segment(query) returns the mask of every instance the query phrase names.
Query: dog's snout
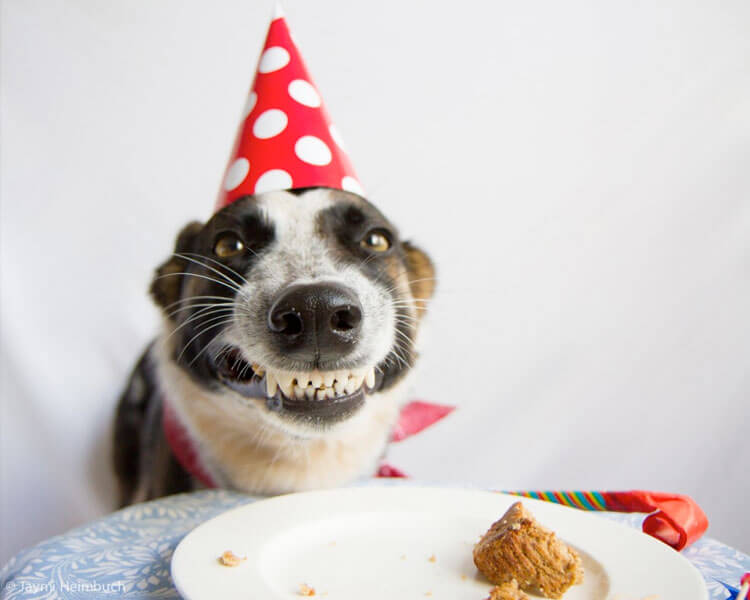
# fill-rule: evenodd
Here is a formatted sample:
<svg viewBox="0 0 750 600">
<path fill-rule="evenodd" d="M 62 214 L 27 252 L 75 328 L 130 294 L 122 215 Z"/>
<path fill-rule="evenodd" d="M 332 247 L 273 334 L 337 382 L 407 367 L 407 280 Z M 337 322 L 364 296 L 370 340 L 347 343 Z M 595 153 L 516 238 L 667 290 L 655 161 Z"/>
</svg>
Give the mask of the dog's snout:
<svg viewBox="0 0 750 600">
<path fill-rule="evenodd" d="M 362 306 L 353 291 L 341 285 L 330 283 L 319 284 L 293 285 L 286 288 L 275 299 L 268 314 L 268 328 L 276 338 L 286 354 L 300 360 L 316 359 L 323 362 L 338 359 L 350 352 L 357 342 L 362 320 Z"/>
</svg>

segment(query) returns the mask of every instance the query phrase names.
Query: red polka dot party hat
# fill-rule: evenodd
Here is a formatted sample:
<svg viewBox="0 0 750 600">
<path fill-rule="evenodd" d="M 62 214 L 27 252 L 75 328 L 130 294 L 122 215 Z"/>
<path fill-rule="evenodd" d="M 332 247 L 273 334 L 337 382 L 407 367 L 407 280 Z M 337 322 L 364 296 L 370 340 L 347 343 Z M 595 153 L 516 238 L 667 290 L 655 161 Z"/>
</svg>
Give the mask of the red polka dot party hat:
<svg viewBox="0 0 750 600">
<path fill-rule="evenodd" d="M 291 34 L 281 9 L 277 7 L 270 25 L 252 86 L 248 96 L 240 126 L 216 205 L 216 211 L 243 196 L 262 192 L 318 186 L 340 189 L 360 194 L 364 193 L 343 146 L 341 138 L 332 122 Z"/>
</svg>

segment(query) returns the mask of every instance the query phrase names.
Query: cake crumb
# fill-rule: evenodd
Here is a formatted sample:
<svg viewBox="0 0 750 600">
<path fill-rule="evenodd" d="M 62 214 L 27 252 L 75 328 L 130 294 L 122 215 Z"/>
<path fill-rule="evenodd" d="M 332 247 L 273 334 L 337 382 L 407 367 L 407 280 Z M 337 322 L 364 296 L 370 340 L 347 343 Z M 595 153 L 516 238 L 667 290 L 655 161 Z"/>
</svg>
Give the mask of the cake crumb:
<svg viewBox="0 0 750 600">
<path fill-rule="evenodd" d="M 490 592 L 490 596 L 485 600 L 529 600 L 529 598 L 519 587 L 516 579 L 511 579 L 510 581 L 501 585 L 494 587 Z"/>
<path fill-rule="evenodd" d="M 298 592 L 300 596 L 313 596 L 316 594 L 315 589 L 311 587 L 306 584 L 302 583 L 299 587 L 299 592 Z"/>
<path fill-rule="evenodd" d="M 406 555 L 404 554 L 402 555 L 401 555 L 400 559 L 403 560 L 407 559 L 406 558 Z"/>
<path fill-rule="evenodd" d="M 429 596 L 428 597 L 432 596 L 432 592 L 430 591 L 429 591 L 425 593 L 425 596 Z"/>
<path fill-rule="evenodd" d="M 429 562 L 434 563 L 436 562 L 436 557 L 433 553 L 428 559 Z"/>
<path fill-rule="evenodd" d="M 461 580 L 466 581 L 468 578 L 466 574 L 461 574 Z"/>
<path fill-rule="evenodd" d="M 227 550 L 218 559 L 221 564 L 228 567 L 236 567 L 243 561 L 248 557 L 240 557 L 236 555 L 231 551 Z"/>
</svg>

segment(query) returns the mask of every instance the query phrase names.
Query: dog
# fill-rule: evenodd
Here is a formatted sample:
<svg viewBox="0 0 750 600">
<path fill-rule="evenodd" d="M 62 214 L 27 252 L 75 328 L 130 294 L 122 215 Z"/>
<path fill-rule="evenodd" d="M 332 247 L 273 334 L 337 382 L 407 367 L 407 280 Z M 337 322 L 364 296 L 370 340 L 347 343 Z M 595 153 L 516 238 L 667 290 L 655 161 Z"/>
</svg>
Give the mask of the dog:
<svg viewBox="0 0 750 600">
<path fill-rule="evenodd" d="M 188 472 L 170 444 L 163 424 L 169 414 L 192 443 L 190 451 L 214 486 L 265 495 L 339 486 L 375 472 L 405 397 L 408 377 L 415 363 L 417 334 L 435 287 L 435 269 L 429 256 L 412 243 L 400 240 L 396 227 L 372 204 L 357 194 L 331 188 L 315 187 L 245 196 L 223 208 L 204 224 L 191 222 L 177 236 L 174 254 L 157 269 L 149 291 L 164 318 L 161 332 L 141 356 L 118 403 L 115 420 L 113 457 L 122 506 L 206 486 L 194 472 Z"/>
</svg>

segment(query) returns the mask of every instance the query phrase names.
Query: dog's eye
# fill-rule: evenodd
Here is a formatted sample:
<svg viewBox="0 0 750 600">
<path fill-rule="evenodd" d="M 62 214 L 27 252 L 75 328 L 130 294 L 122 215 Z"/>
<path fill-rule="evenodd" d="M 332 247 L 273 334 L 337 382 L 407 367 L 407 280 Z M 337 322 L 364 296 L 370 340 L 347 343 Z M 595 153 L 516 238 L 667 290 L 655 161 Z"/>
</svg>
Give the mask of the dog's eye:
<svg viewBox="0 0 750 600">
<path fill-rule="evenodd" d="M 366 234 L 365 238 L 359 243 L 362 247 L 368 250 L 376 252 L 385 252 L 390 248 L 391 244 L 387 235 L 383 230 L 375 229 Z"/>
<path fill-rule="evenodd" d="M 226 258 L 238 255 L 239 254 L 244 251 L 245 247 L 244 243 L 235 235 L 230 233 L 231 234 L 225 234 L 219 237 L 216 242 L 214 248 L 214 253 L 221 258 Z"/>
</svg>

